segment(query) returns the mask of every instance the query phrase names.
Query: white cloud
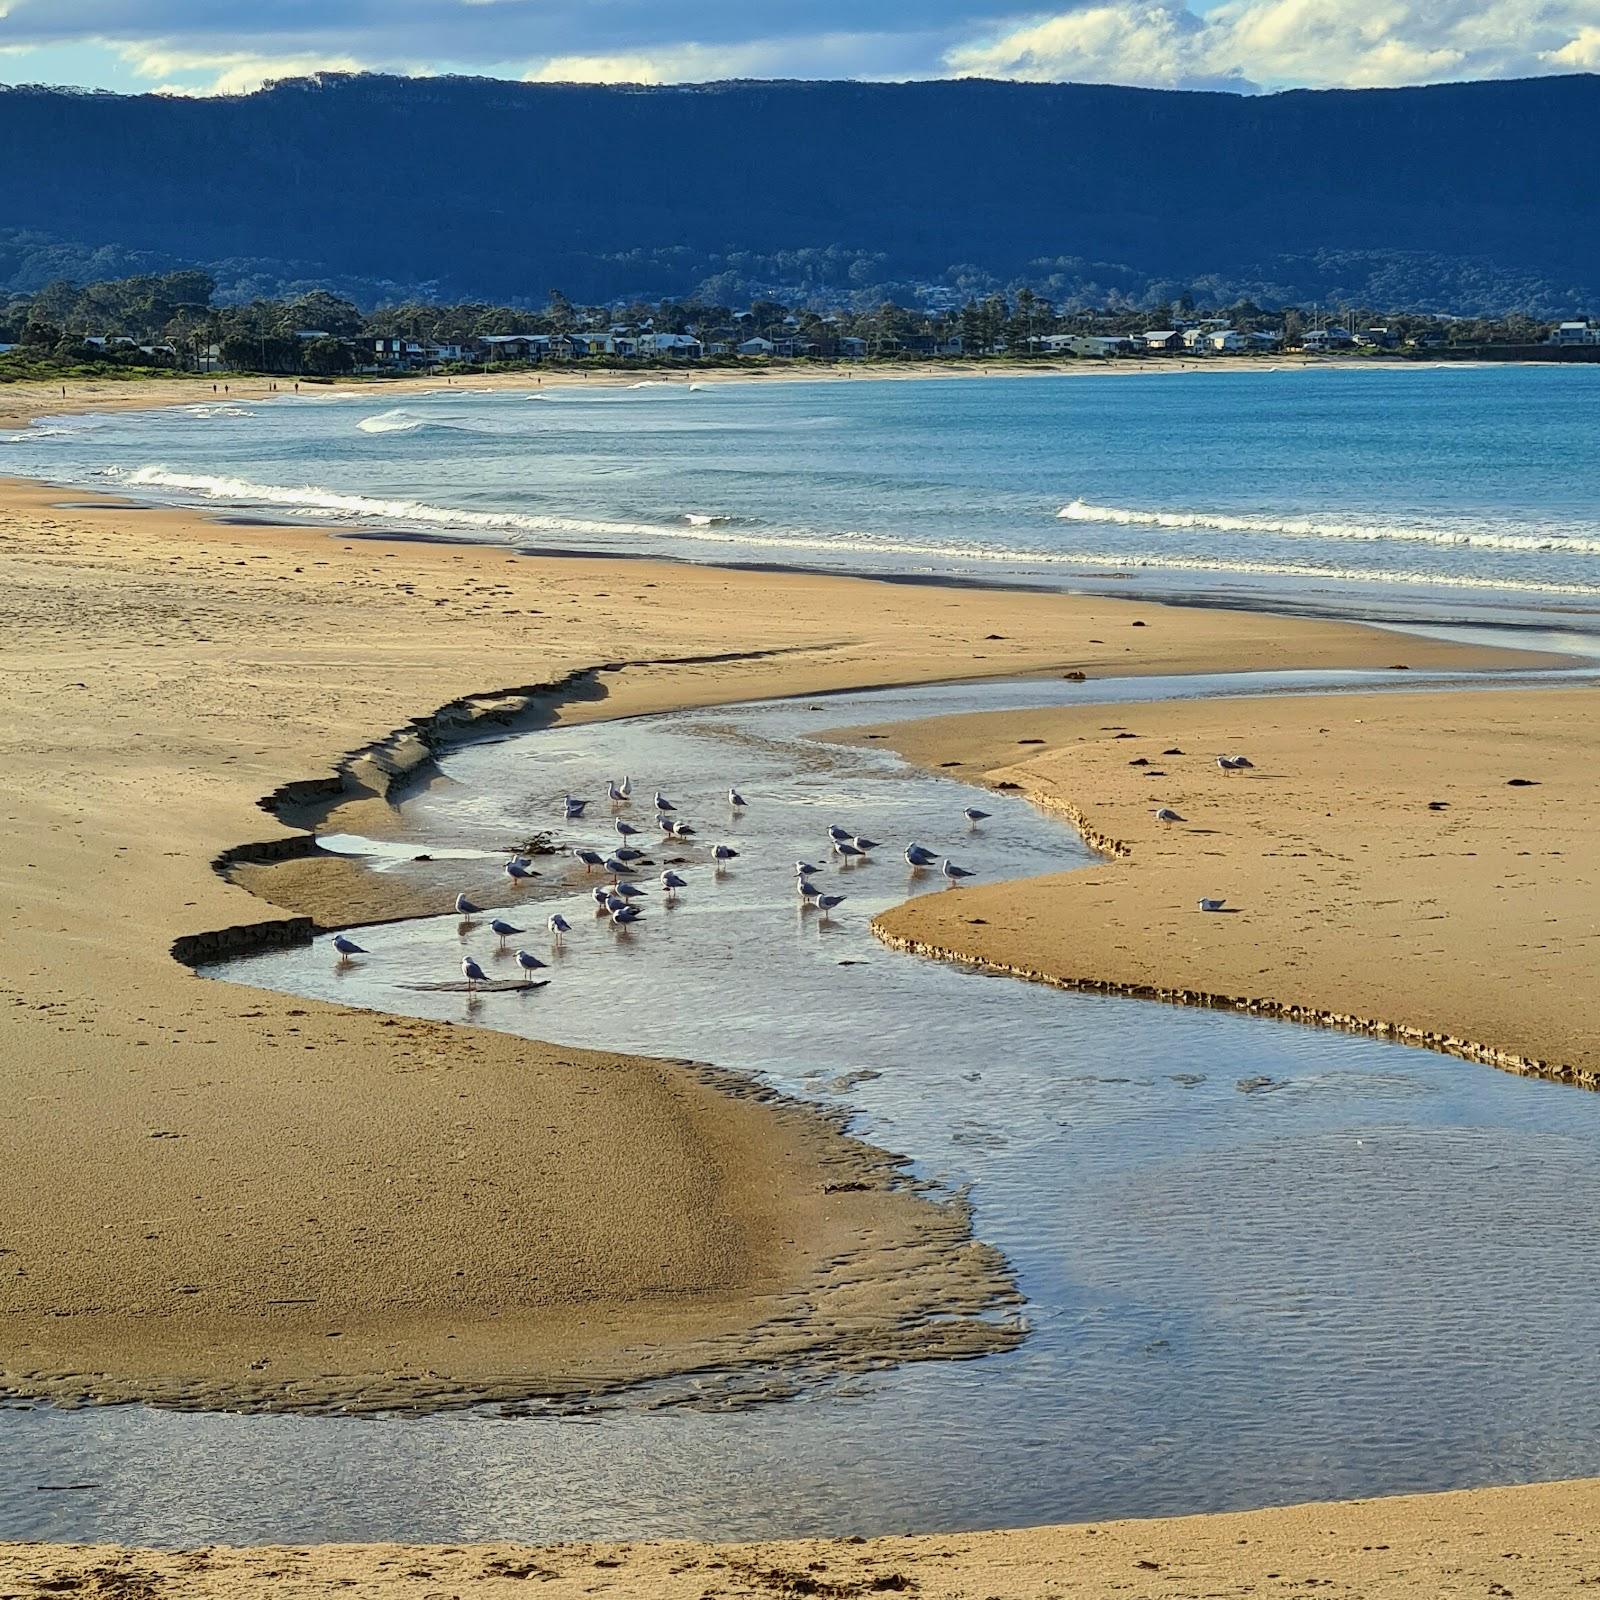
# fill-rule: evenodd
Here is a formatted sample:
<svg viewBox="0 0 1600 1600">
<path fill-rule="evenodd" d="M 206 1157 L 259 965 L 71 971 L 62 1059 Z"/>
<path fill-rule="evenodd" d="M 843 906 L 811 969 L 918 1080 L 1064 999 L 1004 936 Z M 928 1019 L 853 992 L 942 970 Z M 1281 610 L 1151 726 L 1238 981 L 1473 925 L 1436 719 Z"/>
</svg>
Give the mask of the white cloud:
<svg viewBox="0 0 1600 1600">
<path fill-rule="evenodd" d="M 1370 87 L 1463 78 L 1527 75 L 1600 66 L 1600 0 L 1230 0 L 1202 14 L 1177 0 L 1109 0 L 1056 15 L 1025 19 L 994 36 L 949 50 L 945 63 L 954 73 L 1039 81 L 1095 81 L 1183 87 L 1281 85 Z"/>
<path fill-rule="evenodd" d="M 740 78 L 792 78 L 845 77 L 863 79 L 892 74 L 905 36 L 839 33 L 804 37 L 710 44 L 687 42 L 606 54 L 564 54 L 542 60 L 525 72 L 525 81 L 654 84 L 704 82 Z"/>
<path fill-rule="evenodd" d="M 224 95 L 250 93 L 268 80 L 308 75 L 320 71 L 358 72 L 364 65 L 352 57 L 315 55 L 265 56 L 251 53 L 172 49 L 156 44 L 138 44 L 122 47 L 118 53 L 138 77 L 163 79 L 154 92 L 196 95 Z M 203 76 L 203 82 L 189 81 L 195 73 Z"/>
</svg>

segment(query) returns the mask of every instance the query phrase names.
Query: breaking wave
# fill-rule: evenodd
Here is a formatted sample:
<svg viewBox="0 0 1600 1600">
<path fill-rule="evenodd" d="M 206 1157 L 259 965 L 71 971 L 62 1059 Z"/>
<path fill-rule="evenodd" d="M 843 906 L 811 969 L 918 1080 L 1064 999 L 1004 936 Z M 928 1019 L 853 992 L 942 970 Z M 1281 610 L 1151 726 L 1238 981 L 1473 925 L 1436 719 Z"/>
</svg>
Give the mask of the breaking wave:
<svg viewBox="0 0 1600 1600">
<path fill-rule="evenodd" d="M 1173 531 L 1213 532 L 1312 540 L 1342 540 L 1373 543 L 1419 543 L 1458 548 L 1480 548 L 1527 552 L 1553 551 L 1590 555 L 1600 554 L 1600 536 L 1560 533 L 1514 533 L 1455 527 L 1325 521 L 1307 517 L 1269 517 L 1193 511 L 1150 511 L 1092 504 L 1079 499 L 1061 508 L 1057 515 L 1059 519 L 1103 525 L 1158 528 Z"/>
<path fill-rule="evenodd" d="M 374 435 L 407 434 L 425 430 L 437 429 L 458 432 L 480 431 L 467 424 L 444 418 L 425 417 L 403 409 L 394 409 L 361 419 L 355 424 L 358 430 Z"/>
</svg>

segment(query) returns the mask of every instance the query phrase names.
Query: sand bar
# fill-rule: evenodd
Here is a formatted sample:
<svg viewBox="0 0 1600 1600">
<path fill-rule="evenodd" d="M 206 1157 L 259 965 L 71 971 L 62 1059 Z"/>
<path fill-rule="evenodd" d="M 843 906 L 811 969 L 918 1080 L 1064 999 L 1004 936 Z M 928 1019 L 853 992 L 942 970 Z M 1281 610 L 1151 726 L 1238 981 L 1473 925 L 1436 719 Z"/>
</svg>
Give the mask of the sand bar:
<svg viewBox="0 0 1600 1600">
<path fill-rule="evenodd" d="M 1361 1026 L 1528 1072 L 1600 1084 L 1600 1035 L 1593 988 L 1600 961 L 1600 684 L 1574 687 L 1232 699 L 948 718 L 879 730 L 912 759 L 931 765 L 960 760 L 959 776 L 1017 787 L 1034 802 L 1070 816 L 1107 857 L 1094 868 L 1021 883 L 980 885 L 915 901 L 877 919 L 884 938 L 1048 980 Z M 1217 753 L 1244 752 L 1254 765 L 1228 775 L 1215 764 Z M 1200 897 L 1226 899 L 1222 913 L 1201 913 Z M 1184 820 L 1164 825 L 1153 814 L 1163 806 Z"/>
</svg>

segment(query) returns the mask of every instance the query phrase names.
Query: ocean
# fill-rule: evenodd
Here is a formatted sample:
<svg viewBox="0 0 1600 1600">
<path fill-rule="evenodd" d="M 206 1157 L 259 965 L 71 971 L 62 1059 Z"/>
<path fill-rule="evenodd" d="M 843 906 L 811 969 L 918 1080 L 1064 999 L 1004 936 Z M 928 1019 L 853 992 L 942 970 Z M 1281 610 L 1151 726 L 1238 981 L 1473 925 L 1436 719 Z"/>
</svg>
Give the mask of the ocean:
<svg viewBox="0 0 1600 1600">
<path fill-rule="evenodd" d="M 67 485 L 242 514 L 505 543 L 529 551 L 585 551 L 1053 586 L 1403 620 L 1506 621 L 1600 632 L 1600 369 L 1491 365 L 1366 369 L 1327 367 L 952 379 L 696 382 L 689 378 L 490 392 L 462 385 L 426 395 L 307 390 L 265 402 L 231 403 L 226 395 L 170 409 L 47 419 L 0 439 L 0 469 Z"/>
</svg>

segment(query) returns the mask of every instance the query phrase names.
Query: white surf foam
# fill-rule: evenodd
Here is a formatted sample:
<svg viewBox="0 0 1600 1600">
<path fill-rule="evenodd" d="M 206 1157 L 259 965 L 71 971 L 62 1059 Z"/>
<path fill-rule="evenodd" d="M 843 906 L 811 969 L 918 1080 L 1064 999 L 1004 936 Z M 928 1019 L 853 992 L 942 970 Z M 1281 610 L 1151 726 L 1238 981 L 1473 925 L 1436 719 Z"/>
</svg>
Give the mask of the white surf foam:
<svg viewBox="0 0 1600 1600">
<path fill-rule="evenodd" d="M 1057 515 L 1062 520 L 1096 524 L 1247 535 L 1261 535 L 1304 540 L 1340 540 L 1373 543 L 1422 543 L 1447 547 L 1495 549 L 1526 552 L 1562 552 L 1586 555 L 1600 554 L 1600 537 L 1574 532 L 1524 533 L 1457 527 L 1343 522 L 1306 517 L 1270 517 L 1198 511 L 1154 511 L 1093 504 L 1079 499 L 1061 508 Z"/>
</svg>

